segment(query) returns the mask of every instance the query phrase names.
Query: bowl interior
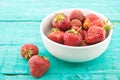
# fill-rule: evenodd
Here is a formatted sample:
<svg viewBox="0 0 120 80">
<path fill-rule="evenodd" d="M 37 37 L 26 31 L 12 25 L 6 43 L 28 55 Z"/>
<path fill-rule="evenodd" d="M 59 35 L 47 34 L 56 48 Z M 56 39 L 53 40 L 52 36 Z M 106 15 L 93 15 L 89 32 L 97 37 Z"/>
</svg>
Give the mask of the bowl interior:
<svg viewBox="0 0 120 80">
<path fill-rule="evenodd" d="M 68 16 L 69 16 L 72 11 L 76 9 L 63 9 L 65 10 L 60 10 L 52 13 L 48 15 L 48 16 L 44 18 L 41 24 L 40 29 L 41 33 L 46 37 L 47 40 L 47 34 L 50 32 L 51 28 L 51 24 L 53 16 L 57 13 L 63 13 Z M 92 13 L 96 14 L 99 18 L 105 20 L 103 21 L 107 21 L 108 19 L 103 15 L 94 11 L 86 9 L 77 9 L 83 12 L 81 13 L 85 14 L 83 15 L 85 16 L 91 13 Z M 112 33 L 112 29 L 109 29 L 111 30 L 107 32 L 106 37 L 107 38 L 109 34 L 110 36 Z M 109 25 L 111 25 L 111 22 L 109 21 L 108 24 Z M 91 44 L 90 46 L 92 46 Z M 53 41 L 53 43 L 54 43 L 54 42 Z M 55 43 L 56 43 L 56 42 L 55 41 Z M 59 43 L 58 42 L 58 44 L 59 44 Z M 97 42 L 97 44 L 98 44 L 98 43 Z M 61 44 L 60 43 L 60 45 L 61 45 Z M 94 43 L 94 45 L 95 45 L 95 44 Z"/>
<path fill-rule="evenodd" d="M 65 9 L 63 10 L 59 10 L 61 11 L 54 12 L 50 14 L 46 17 L 45 17 L 41 23 L 40 28 L 41 36 L 44 44 L 47 50 L 54 56 L 65 61 L 74 62 L 82 62 L 91 60 L 99 56 L 106 50 L 108 45 L 111 38 L 111 36 L 113 31 L 111 28 L 110 31 L 106 32 L 108 33 L 106 39 L 101 42 L 91 45 L 87 46 L 82 46 L 78 47 L 74 46 L 68 46 L 57 43 L 47 38 L 47 34 L 50 32 L 51 28 L 51 23 L 53 16 L 57 13 L 63 13 L 68 16 L 69 16 L 72 11 L 76 9 Z M 79 9 L 77 10 L 81 10 L 84 15 L 85 16 L 91 13 L 92 13 L 96 14 L 99 18 L 105 20 L 103 21 L 107 21 L 108 19 L 104 16 L 103 15 L 93 11 L 85 9 Z M 108 25 L 111 25 L 110 21 L 108 23 Z"/>
</svg>

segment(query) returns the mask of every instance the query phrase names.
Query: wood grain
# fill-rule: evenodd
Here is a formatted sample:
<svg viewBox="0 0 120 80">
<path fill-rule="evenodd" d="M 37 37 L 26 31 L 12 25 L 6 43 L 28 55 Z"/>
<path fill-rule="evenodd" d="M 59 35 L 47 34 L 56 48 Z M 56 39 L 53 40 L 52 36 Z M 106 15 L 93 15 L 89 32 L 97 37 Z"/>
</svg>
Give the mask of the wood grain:
<svg viewBox="0 0 120 80">
<path fill-rule="evenodd" d="M 93 1 L 85 0 L 75 0 L 77 1 L 71 0 L 70 2 L 66 1 L 59 0 L 61 1 L 57 2 L 57 0 L 47 1 L 49 0 L 25 0 L 27 1 L 21 0 L 16 0 L 18 1 L 12 0 L 10 0 L 5 1 L 0 1 L 0 15 L 1 13 L 0 17 L 0 21 L 4 21 L 4 20 L 6 21 L 15 20 L 19 21 L 24 20 L 39 21 L 41 20 L 50 13 L 55 11 L 58 10 L 66 8 L 81 8 L 90 9 L 98 12 L 101 13 L 112 20 L 120 20 L 120 17 L 117 16 L 120 16 L 120 10 L 119 6 L 120 0 L 114 1 L 116 2 L 110 1 L 101 1 L 91 0 Z"/>
<path fill-rule="evenodd" d="M 47 0 L 0 0 L 0 55 L 0 80 L 17 80 L 15 79 L 22 80 L 35 80 L 37 79 L 31 76 L 29 70 L 28 61 L 23 59 L 20 55 L 20 49 L 23 44 L 28 43 L 33 43 L 35 44 L 40 48 L 39 55 L 43 55 L 49 58 L 51 64 L 50 68 L 45 75 L 44 75 L 36 80 L 98 80 L 120 80 L 120 65 L 119 67 L 120 61 L 120 43 L 119 45 L 120 39 L 120 24 L 118 24 L 114 25 L 112 38 L 107 50 L 99 57 L 94 60 L 88 62 L 80 63 L 71 63 L 63 61 L 60 60 L 52 56 L 46 49 L 43 44 L 41 39 L 41 35 L 39 30 L 41 22 L 43 19 L 45 17 L 50 13 L 55 11 L 58 10 L 66 8 L 81 8 L 90 9 L 98 12 L 104 15 L 109 18 L 113 22 L 120 22 L 120 0 L 115 1 L 109 0 L 99 0 L 101 1 L 93 0 L 69 0 L 71 1 L 63 0 L 51 0 L 53 1 Z"/>
</svg>

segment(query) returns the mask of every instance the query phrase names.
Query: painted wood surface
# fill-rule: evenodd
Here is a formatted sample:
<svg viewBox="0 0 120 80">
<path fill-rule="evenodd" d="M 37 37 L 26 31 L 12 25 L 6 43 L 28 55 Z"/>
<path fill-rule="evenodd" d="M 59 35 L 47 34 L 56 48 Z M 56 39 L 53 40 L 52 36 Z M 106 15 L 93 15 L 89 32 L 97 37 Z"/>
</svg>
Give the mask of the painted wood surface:
<svg viewBox="0 0 120 80">
<path fill-rule="evenodd" d="M 27 61 L 23 59 L 20 55 L 20 48 L 23 44 L 28 43 L 32 43 L 36 44 L 39 48 L 40 49 L 39 54 L 42 55 L 47 56 L 49 59 L 51 64 L 50 68 L 45 75 L 44 75 L 40 78 L 37 79 L 37 80 L 116 80 L 120 80 L 120 32 L 120 24 L 114 25 L 114 29 L 112 37 L 110 44 L 108 48 L 104 53 L 104 54 L 99 57 L 96 59 L 88 62 L 82 63 L 70 63 L 62 61 L 58 59 L 57 59 L 51 55 L 49 53 L 44 46 L 41 39 L 39 28 L 42 19 L 50 13 L 54 11 L 66 8 L 81 8 L 90 9 L 101 13 L 107 17 L 111 19 L 112 22 L 120 22 L 120 0 L 113 1 L 111 0 L 103 0 L 99 1 L 95 0 L 72 0 L 68 1 L 62 0 L 51 0 L 53 1 L 47 0 L 0 0 L 0 55 L 0 80 L 36 80 L 36 79 L 37 78 L 35 78 L 30 75 Z"/>
</svg>

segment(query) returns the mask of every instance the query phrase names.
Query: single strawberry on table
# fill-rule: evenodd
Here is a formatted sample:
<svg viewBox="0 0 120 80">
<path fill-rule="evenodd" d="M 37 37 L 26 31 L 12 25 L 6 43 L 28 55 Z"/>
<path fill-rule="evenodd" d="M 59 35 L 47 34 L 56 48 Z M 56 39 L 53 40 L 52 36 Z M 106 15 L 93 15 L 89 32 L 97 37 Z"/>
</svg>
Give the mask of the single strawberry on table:
<svg viewBox="0 0 120 80">
<path fill-rule="evenodd" d="M 24 44 L 21 48 L 20 52 L 21 50 L 21 56 L 26 59 L 29 60 L 33 55 L 37 55 L 38 53 L 38 47 L 36 45 L 32 44 Z"/>
<path fill-rule="evenodd" d="M 64 41 L 64 45 L 75 46 L 80 46 L 82 42 L 82 38 L 81 34 L 77 31 L 73 29 L 69 30 L 64 33 L 64 39 L 63 37 Z"/>
<path fill-rule="evenodd" d="M 52 20 L 52 27 L 54 28 L 58 28 L 63 31 L 65 31 L 71 28 L 70 23 L 70 18 L 68 17 L 63 13 L 59 13 L 55 14 L 55 15 Z"/>
<path fill-rule="evenodd" d="M 50 65 L 50 63 L 47 58 L 46 58 L 42 56 L 36 55 L 32 57 L 28 60 L 30 61 L 28 62 L 31 75 L 38 78 L 39 77 L 40 77 L 44 74 L 45 74 L 48 69 L 49 69 Z"/>
<path fill-rule="evenodd" d="M 52 28 L 50 33 L 47 35 L 49 39 L 53 41 L 58 43 L 63 44 L 64 41 L 63 40 L 64 32 L 60 30 L 57 28 Z"/>
</svg>

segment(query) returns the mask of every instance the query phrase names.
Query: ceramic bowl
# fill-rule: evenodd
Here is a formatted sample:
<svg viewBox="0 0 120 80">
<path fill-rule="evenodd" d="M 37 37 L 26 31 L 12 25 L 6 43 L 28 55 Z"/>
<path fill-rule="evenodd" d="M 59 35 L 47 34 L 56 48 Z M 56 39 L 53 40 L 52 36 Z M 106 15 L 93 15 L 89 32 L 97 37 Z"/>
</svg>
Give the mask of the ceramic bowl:
<svg viewBox="0 0 120 80">
<path fill-rule="evenodd" d="M 62 9 L 64 10 L 60 10 L 52 13 L 45 17 L 42 21 L 40 25 L 40 32 L 42 40 L 43 43 L 46 48 L 49 52 L 50 54 L 59 59 L 70 62 L 83 62 L 91 60 L 96 58 L 102 54 L 107 48 L 110 42 L 111 38 L 111 36 L 113 31 L 111 28 L 110 31 L 109 30 L 108 35 L 104 41 L 103 39 L 103 41 L 92 45 L 86 46 L 75 47 L 73 46 L 68 46 L 57 43 L 51 40 L 47 37 L 48 32 L 50 32 L 51 26 L 51 22 L 52 18 L 55 14 L 56 13 L 62 12 L 63 13 L 67 15 L 68 17 L 71 12 L 72 11 L 76 9 Z M 93 13 L 97 15 L 97 16 L 105 21 L 109 19 L 107 18 L 103 15 L 97 12 L 91 10 L 85 9 L 77 9 L 81 11 L 82 11 L 83 14 L 86 15 L 90 13 Z M 108 25 L 112 24 L 111 23 L 109 20 Z"/>
</svg>

